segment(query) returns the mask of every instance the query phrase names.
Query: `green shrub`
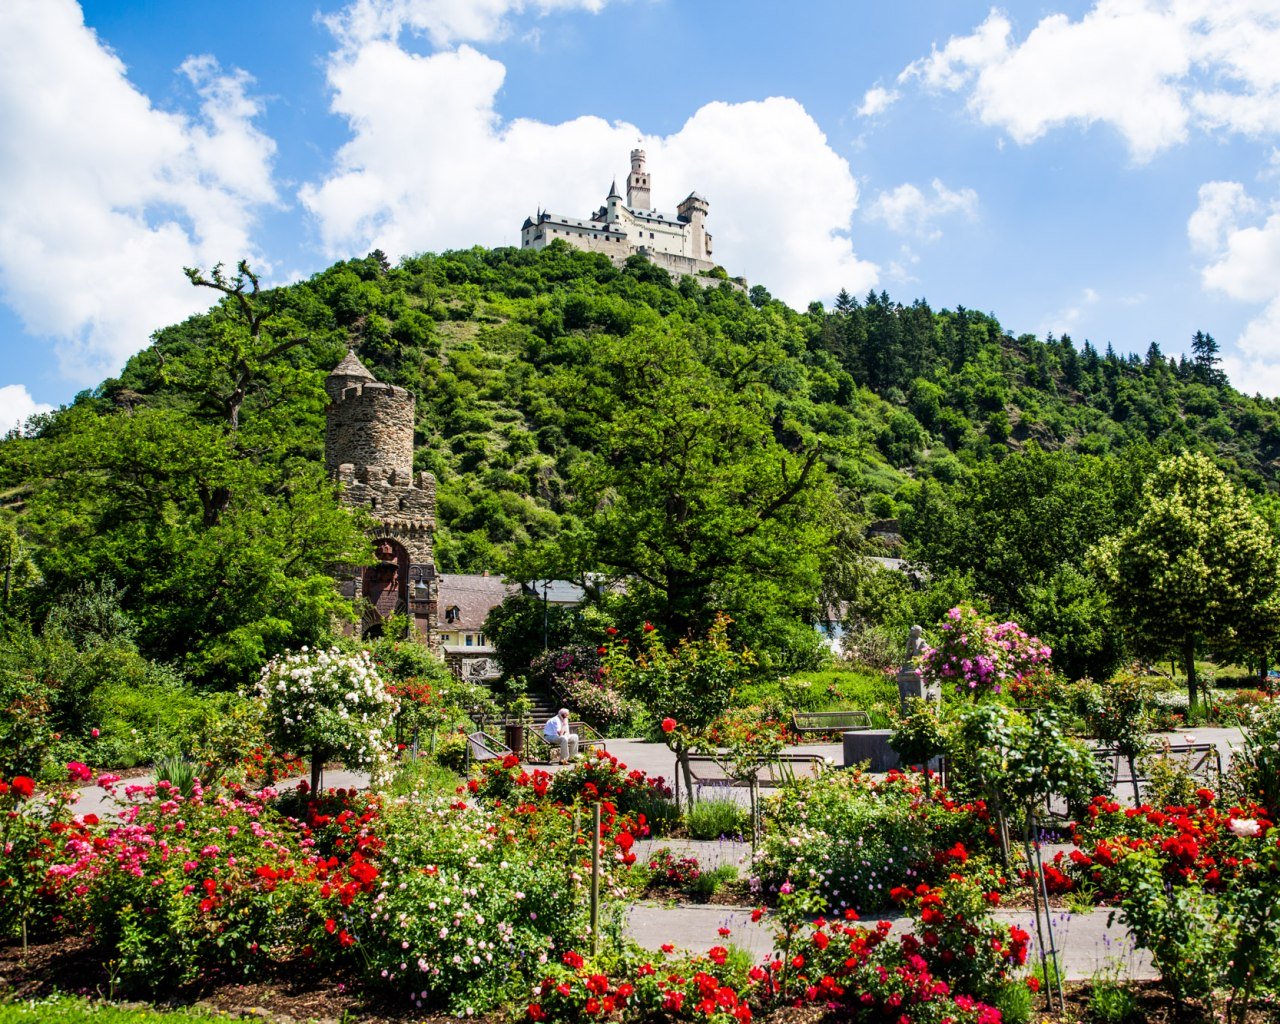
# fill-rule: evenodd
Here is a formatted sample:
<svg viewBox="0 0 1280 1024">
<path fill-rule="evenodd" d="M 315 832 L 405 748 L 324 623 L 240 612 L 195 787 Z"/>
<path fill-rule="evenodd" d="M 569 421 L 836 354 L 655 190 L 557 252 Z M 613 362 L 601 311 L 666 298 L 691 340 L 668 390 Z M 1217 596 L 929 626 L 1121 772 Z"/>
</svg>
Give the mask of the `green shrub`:
<svg viewBox="0 0 1280 1024">
<path fill-rule="evenodd" d="M 986 823 L 961 807 L 922 800 L 914 775 L 878 782 L 855 771 L 833 771 L 815 780 L 803 779 L 783 789 L 776 799 L 766 802 L 763 839 L 757 864 L 760 885 L 768 896 L 777 893 L 786 881 L 798 890 L 814 886 L 831 909 L 852 908 L 861 913 L 877 911 L 890 904 L 890 889 L 900 885 L 914 887 L 936 870 L 950 871 L 935 860 L 934 852 L 952 849 L 956 843 L 968 844 L 964 856 L 986 841 Z"/>
<path fill-rule="evenodd" d="M 1023 980 L 1009 980 L 1002 985 L 996 995 L 994 1004 L 1001 1012 L 1002 1024 L 1027 1024 L 1031 1019 L 1033 1011 L 1033 993 Z"/>
<path fill-rule="evenodd" d="M 171 675 L 166 679 L 161 668 L 148 680 L 112 680 L 97 686 L 90 695 L 85 714 L 86 720 L 101 733 L 85 754 L 96 767 L 131 767 L 158 759 L 190 753 L 216 699 L 196 692 Z"/>
<path fill-rule="evenodd" d="M 724 885 L 736 881 L 738 876 L 736 867 L 731 864 L 723 864 L 709 871 L 702 872 L 687 885 L 689 894 L 696 898 L 708 901 L 712 900 L 719 889 Z"/>
<path fill-rule="evenodd" d="M 155 778 L 157 782 L 167 781 L 185 798 L 189 798 L 193 792 L 197 778 L 197 774 L 194 765 L 180 757 L 167 756 L 157 760 L 155 768 Z"/>
<path fill-rule="evenodd" d="M 714 797 L 698 799 L 685 814 L 686 829 L 692 838 L 700 840 L 712 840 L 727 836 L 740 836 L 748 826 L 748 813 L 745 807 L 730 798 Z"/>
<path fill-rule="evenodd" d="M 1126 1024 L 1135 1017 L 1137 1010 L 1137 1002 L 1134 995 L 1127 986 L 1112 977 L 1103 977 L 1095 979 L 1091 990 L 1088 1005 L 1088 1018 L 1103 1024 Z"/>
<path fill-rule="evenodd" d="M 465 736 L 460 734 L 452 734 L 439 741 L 435 752 L 434 759 L 438 765 L 453 772 L 460 774 L 466 772 L 467 752 L 467 740 Z"/>
</svg>

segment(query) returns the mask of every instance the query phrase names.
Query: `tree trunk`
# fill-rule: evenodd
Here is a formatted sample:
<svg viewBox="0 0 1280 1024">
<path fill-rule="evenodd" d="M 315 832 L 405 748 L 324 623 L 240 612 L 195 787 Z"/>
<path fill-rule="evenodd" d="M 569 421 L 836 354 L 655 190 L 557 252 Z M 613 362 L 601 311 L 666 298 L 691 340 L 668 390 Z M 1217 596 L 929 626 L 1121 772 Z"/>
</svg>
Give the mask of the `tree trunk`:
<svg viewBox="0 0 1280 1024">
<path fill-rule="evenodd" d="M 324 757 L 320 751 L 313 751 L 311 759 L 311 777 L 310 782 L 312 796 L 317 795 L 320 787 L 323 771 Z"/>
<path fill-rule="evenodd" d="M 1194 636 L 1189 634 L 1184 640 L 1183 647 L 1183 653 L 1184 667 L 1187 679 L 1189 701 L 1188 710 L 1188 725 L 1196 711 L 1198 694 L 1195 664 L 1196 645 Z"/>
<path fill-rule="evenodd" d="M 685 787 L 685 800 L 687 809 L 691 810 L 694 802 L 694 794 L 691 768 L 688 758 L 689 750 L 682 748 L 677 751 L 677 760 L 683 779 Z"/>
</svg>

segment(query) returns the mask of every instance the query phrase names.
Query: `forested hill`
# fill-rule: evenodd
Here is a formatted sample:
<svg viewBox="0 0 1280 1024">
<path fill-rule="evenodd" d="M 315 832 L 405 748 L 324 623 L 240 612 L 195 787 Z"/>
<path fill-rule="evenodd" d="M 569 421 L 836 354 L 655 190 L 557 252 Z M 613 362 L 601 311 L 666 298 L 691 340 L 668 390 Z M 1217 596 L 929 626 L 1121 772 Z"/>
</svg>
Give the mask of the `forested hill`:
<svg viewBox="0 0 1280 1024">
<path fill-rule="evenodd" d="M 375 374 L 418 395 L 418 468 L 432 471 L 439 481 L 439 563 L 450 572 L 499 567 L 522 543 L 555 534 L 576 460 L 599 441 L 598 411 L 579 394 L 565 398 L 564 383 L 596 368 L 607 341 L 663 331 L 685 332 L 708 364 L 733 351 L 767 387 L 775 433 L 786 445 L 818 441 L 842 492 L 857 510 L 877 518 L 892 516 L 910 502 L 921 478 L 957 483 L 968 470 L 1034 441 L 1046 449 L 1069 448 L 1093 454 L 1119 451 L 1135 442 L 1208 452 L 1250 489 L 1275 489 L 1280 472 L 1280 406 L 1233 390 L 1217 368 L 1213 340 L 1200 337 L 1196 362 L 1166 359 L 1155 342 L 1143 358 L 1098 352 L 1089 342 L 1008 335 L 993 316 L 963 308 L 935 311 L 922 299 L 905 305 L 880 292 L 860 301 L 843 293 L 829 312 L 816 303 L 800 314 L 755 286 L 747 297 L 725 285 L 674 284 L 664 272 L 639 260 L 618 271 L 604 257 L 558 246 L 539 252 L 506 248 L 420 255 L 391 268 L 380 253 L 336 265 L 275 295 L 307 342 L 284 357 L 310 378 L 266 390 L 270 400 L 288 404 L 290 448 L 308 458 L 321 458 L 323 414 L 316 383 L 350 343 Z M 153 346 L 133 358 L 119 377 L 78 400 L 104 412 L 140 404 L 191 406 L 195 401 L 183 386 L 217 317 L 199 316 L 157 332 Z M 1189 339 L 1166 339 L 1180 349 Z"/>
<path fill-rule="evenodd" d="M 337 505 L 323 476 L 324 376 L 351 345 L 375 374 L 417 395 L 417 467 L 438 478 L 438 562 L 445 572 L 511 571 L 529 578 L 604 570 L 628 581 L 629 612 L 678 634 L 704 628 L 712 609 L 727 609 L 753 643 L 810 653 L 818 609 L 840 598 L 870 625 L 932 620 L 934 604 L 970 595 L 1028 620 L 1089 671 L 1099 655 L 1097 588 L 1084 561 L 1089 547 L 1127 522 L 1142 476 L 1161 451 L 1202 450 L 1273 511 L 1280 453 L 1280 407 L 1236 392 L 1221 375 L 1212 338 L 1197 335 L 1194 362 L 1170 362 L 1154 344 L 1144 360 L 1059 340 L 1009 336 L 991 314 L 896 303 L 883 293 L 796 312 L 758 286 L 746 293 L 715 277 L 677 282 L 639 257 L 617 270 L 605 257 L 554 245 L 543 251 L 482 249 L 415 256 L 392 268 L 380 253 L 338 264 L 304 282 L 259 294 L 250 276 L 208 313 L 160 330 L 118 377 L 0 444 L 0 554 L 5 555 L 5 612 L 37 627 L 90 581 L 115 588 L 146 655 L 214 683 L 246 679 L 274 650 L 322 640 L 340 603 L 329 576 L 333 565 L 362 558 L 360 529 Z M 909 549 L 939 582 L 954 570 L 963 576 L 914 599 L 859 577 L 862 523 L 900 516 Z M 210 275 L 198 281 L 234 290 L 235 275 Z M 1070 619 L 1076 640 L 1055 631 Z"/>
<path fill-rule="evenodd" d="M 561 386 L 568 376 L 592 370 L 607 339 L 632 338 L 638 347 L 656 330 L 686 332 L 709 363 L 725 351 L 749 353 L 752 374 L 768 388 L 774 428 L 782 440 L 822 439 L 824 456 L 851 503 L 872 517 L 890 517 L 913 495 L 913 481 L 933 476 L 946 483 L 1029 442 L 1099 454 L 1140 442 L 1209 452 L 1252 489 L 1273 488 L 1280 473 L 1280 410 L 1275 401 L 1245 397 L 1225 383 L 1210 342 L 1196 362 L 1168 360 L 1154 342 L 1143 361 L 1061 339 L 1009 336 L 993 316 L 964 308 L 935 311 L 922 299 L 905 306 L 882 293 L 797 313 L 756 286 L 747 297 L 729 288 L 672 283 L 664 272 L 638 261 L 619 271 L 602 257 L 560 246 L 542 250 L 474 250 L 412 257 L 393 269 L 378 255 L 340 263 L 278 294 L 310 343 L 286 354 L 299 369 L 327 370 L 350 344 L 375 374 L 415 392 L 420 426 L 417 464 L 439 479 L 440 563 L 451 572 L 498 567 L 518 544 L 556 532 L 567 481 L 580 454 L 598 443 L 600 424 L 576 396 L 567 402 Z M 182 371 L 211 327 L 209 316 L 167 328 L 89 401 L 104 409 L 132 403 L 183 403 Z M 324 420 L 313 383 L 306 400 L 292 399 L 291 419 L 298 451 L 319 459 Z"/>
</svg>

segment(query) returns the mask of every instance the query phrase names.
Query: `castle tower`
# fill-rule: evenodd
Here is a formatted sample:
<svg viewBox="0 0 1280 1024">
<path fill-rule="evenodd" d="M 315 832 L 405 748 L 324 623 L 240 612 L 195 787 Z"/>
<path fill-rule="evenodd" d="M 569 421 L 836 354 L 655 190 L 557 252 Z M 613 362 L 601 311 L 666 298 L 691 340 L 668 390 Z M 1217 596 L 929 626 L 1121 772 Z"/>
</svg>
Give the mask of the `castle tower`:
<svg viewBox="0 0 1280 1024">
<path fill-rule="evenodd" d="M 627 205 L 634 209 L 648 210 L 652 208 L 651 196 L 650 177 L 645 167 L 645 152 L 640 149 L 633 149 L 630 154 L 631 162 L 631 170 L 627 180 Z"/>
<path fill-rule="evenodd" d="M 371 532 L 377 564 L 345 573 L 339 585 L 345 595 L 363 603 L 362 631 L 367 633 L 392 614 L 408 614 L 419 632 L 429 640 L 434 632 L 434 583 L 433 538 L 435 519 L 435 480 L 429 473 L 412 474 L 415 398 L 405 389 L 378 381 L 353 353 L 349 353 L 324 381 L 327 395 L 325 453 L 327 472 L 342 485 L 341 499 L 346 504 L 367 510 L 377 523 Z"/>
<path fill-rule="evenodd" d="M 712 236 L 705 230 L 705 221 L 710 208 L 707 199 L 696 192 L 692 192 L 677 206 L 677 212 L 680 219 L 690 225 L 689 238 L 690 248 L 687 255 L 699 260 L 710 260 L 712 253 Z"/>
</svg>

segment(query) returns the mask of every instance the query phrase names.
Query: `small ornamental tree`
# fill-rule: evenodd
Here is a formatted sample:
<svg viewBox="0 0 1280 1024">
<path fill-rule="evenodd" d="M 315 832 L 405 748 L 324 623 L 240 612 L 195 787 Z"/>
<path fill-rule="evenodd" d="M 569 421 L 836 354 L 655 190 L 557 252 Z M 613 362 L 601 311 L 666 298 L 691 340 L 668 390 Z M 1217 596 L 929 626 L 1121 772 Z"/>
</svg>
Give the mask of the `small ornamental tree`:
<svg viewBox="0 0 1280 1024">
<path fill-rule="evenodd" d="M 632 644 L 628 638 L 611 637 L 600 649 L 604 672 L 617 681 L 623 693 L 641 703 L 655 719 L 661 720 L 668 745 L 673 749 L 689 795 L 693 789 L 688 754 L 701 744 L 704 732 L 730 707 L 735 688 L 747 679 L 747 674 L 756 663 L 751 650 L 731 643 L 728 633 L 733 619 L 721 612 L 715 619 L 705 639 L 682 638 L 675 646 L 668 649 L 654 626 L 646 622 L 639 644 Z"/>
<path fill-rule="evenodd" d="M 1238 491 L 1205 455 L 1185 453 L 1162 461 L 1143 485 L 1140 516 L 1129 527 L 1102 542 L 1092 551 L 1091 559 L 1111 599 L 1144 650 L 1154 653 L 1179 652 L 1186 672 L 1190 710 L 1195 711 L 1199 697 L 1195 664 L 1203 643 L 1256 651 L 1250 632 L 1274 640 L 1276 591 L 1280 589 L 1280 555 L 1274 535 L 1245 492 Z"/>
<path fill-rule="evenodd" d="M 368 768 L 376 779 L 386 765 L 398 701 L 389 691 L 367 651 L 309 650 L 305 647 L 298 653 L 278 656 L 264 667 L 257 685 L 257 697 L 265 706 L 268 733 L 277 749 L 309 754 L 311 762 L 311 787 L 317 790 L 323 766 L 330 758 L 339 758 L 347 768 Z"/>
<path fill-rule="evenodd" d="M 1148 733 L 1153 722 L 1143 681 L 1132 674 L 1121 674 L 1109 681 L 1094 686 L 1089 695 L 1085 718 L 1091 733 L 1103 746 L 1115 749 L 1118 755 L 1124 757 L 1128 766 L 1134 794 L 1134 806 L 1141 805 L 1141 799 L 1136 761 L 1149 749 Z"/>
<path fill-rule="evenodd" d="M 983 616 L 970 605 L 960 605 L 949 610 L 938 628 L 941 638 L 936 647 L 925 645 L 920 658 L 921 668 L 927 679 L 939 686 L 953 685 L 957 693 L 978 699 L 989 694 L 1000 694 L 1007 689 L 1014 694 L 1047 678 L 1052 650 L 1036 637 L 1028 635 L 1015 621 L 997 623 Z"/>
</svg>

